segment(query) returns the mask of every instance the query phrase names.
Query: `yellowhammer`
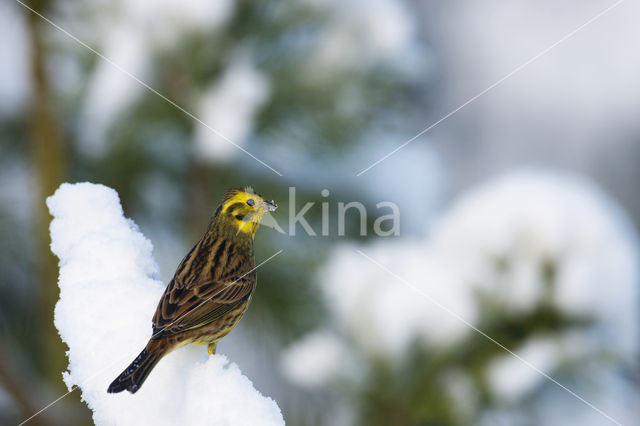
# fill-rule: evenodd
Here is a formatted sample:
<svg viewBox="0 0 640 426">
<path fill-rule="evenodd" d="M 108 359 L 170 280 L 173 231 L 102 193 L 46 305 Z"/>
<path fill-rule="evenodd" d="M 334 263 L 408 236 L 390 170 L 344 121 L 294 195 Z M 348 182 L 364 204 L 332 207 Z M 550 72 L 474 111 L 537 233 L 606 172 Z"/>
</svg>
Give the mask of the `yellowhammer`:
<svg viewBox="0 0 640 426">
<path fill-rule="evenodd" d="M 246 310 L 256 286 L 256 275 L 254 263 L 253 242 L 256 231 L 264 214 L 278 207 L 271 201 L 266 201 L 250 188 L 229 190 L 224 196 L 221 204 L 215 212 L 204 235 L 182 260 L 161 298 L 153 318 L 153 334 L 146 346 L 134 360 L 109 386 L 108 393 L 116 393 L 125 390 L 134 393 L 140 388 L 151 371 L 161 358 L 172 350 L 189 343 L 207 344 L 209 354 L 215 354 L 217 342 L 229 333 L 237 324 Z"/>
</svg>

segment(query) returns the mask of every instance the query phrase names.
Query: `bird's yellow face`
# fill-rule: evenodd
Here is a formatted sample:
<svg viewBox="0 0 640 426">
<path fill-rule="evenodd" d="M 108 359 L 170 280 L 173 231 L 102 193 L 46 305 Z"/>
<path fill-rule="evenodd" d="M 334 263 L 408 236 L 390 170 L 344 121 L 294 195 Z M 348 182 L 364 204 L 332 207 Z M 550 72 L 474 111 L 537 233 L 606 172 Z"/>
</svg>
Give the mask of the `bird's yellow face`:
<svg viewBox="0 0 640 426">
<path fill-rule="evenodd" d="M 221 213 L 230 219 L 231 223 L 241 232 L 247 233 L 254 235 L 265 213 L 276 209 L 277 205 L 271 200 L 265 200 L 250 188 L 243 189 L 234 189 L 230 190 L 225 194 L 221 208 Z"/>
</svg>

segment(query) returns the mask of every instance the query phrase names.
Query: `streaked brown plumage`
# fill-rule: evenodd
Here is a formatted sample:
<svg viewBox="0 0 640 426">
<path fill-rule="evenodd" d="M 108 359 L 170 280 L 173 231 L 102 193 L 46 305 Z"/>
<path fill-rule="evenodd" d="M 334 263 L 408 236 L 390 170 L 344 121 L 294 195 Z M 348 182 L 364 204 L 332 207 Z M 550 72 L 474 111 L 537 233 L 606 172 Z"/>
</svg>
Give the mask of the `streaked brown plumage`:
<svg viewBox="0 0 640 426">
<path fill-rule="evenodd" d="M 192 343 L 207 344 L 209 353 L 214 355 L 217 342 L 229 333 L 238 322 L 246 310 L 256 286 L 256 275 L 253 250 L 253 241 L 256 231 L 265 212 L 275 210 L 276 206 L 272 201 L 266 201 L 250 188 L 228 190 L 213 216 L 206 232 L 180 263 L 173 277 L 161 298 L 153 318 L 153 334 L 145 348 L 127 368 L 109 385 L 108 392 L 115 393 L 125 390 L 135 394 L 154 367 L 163 356 L 180 346 Z"/>
</svg>

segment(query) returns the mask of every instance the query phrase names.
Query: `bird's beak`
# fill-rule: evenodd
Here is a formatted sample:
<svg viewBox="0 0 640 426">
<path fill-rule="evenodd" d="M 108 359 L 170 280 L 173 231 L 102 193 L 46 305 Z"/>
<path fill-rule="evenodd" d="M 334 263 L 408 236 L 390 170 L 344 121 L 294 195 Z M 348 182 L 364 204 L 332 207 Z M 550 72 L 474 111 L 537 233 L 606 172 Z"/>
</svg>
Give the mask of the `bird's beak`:
<svg viewBox="0 0 640 426">
<path fill-rule="evenodd" d="M 263 208 L 268 211 L 274 211 L 278 208 L 277 204 L 275 204 L 273 200 L 264 200 L 263 203 Z"/>
</svg>

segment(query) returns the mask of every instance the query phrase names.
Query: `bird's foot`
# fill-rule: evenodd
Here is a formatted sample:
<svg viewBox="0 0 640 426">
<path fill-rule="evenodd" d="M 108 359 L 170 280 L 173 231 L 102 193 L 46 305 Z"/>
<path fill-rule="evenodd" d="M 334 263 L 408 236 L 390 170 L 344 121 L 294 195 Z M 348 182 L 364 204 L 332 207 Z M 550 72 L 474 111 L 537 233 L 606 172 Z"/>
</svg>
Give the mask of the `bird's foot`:
<svg viewBox="0 0 640 426">
<path fill-rule="evenodd" d="M 217 343 L 210 343 L 207 348 L 207 350 L 209 355 L 213 355 L 216 353 Z"/>
</svg>

